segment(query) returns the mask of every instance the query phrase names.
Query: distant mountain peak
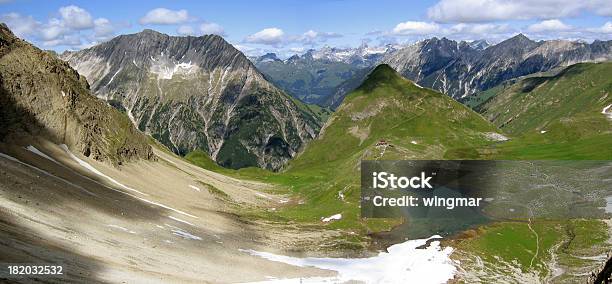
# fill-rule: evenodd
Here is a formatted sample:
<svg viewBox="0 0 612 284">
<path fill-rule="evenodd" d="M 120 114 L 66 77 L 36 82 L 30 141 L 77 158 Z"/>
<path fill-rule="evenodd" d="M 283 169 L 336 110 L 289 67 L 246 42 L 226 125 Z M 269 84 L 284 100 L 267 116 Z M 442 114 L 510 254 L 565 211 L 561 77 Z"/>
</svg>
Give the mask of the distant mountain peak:
<svg viewBox="0 0 612 284">
<path fill-rule="evenodd" d="M 468 45 L 472 48 L 478 50 L 483 50 L 492 45 L 486 40 L 484 39 L 478 39 L 465 43 Z"/>
<path fill-rule="evenodd" d="M 273 62 L 283 62 L 277 57 L 276 53 L 267 53 L 257 58 L 256 63 Z"/>
<path fill-rule="evenodd" d="M 515 43 L 525 42 L 534 43 L 536 42 L 530 39 L 525 35 L 522 33 L 520 33 L 516 35 L 504 41 L 505 42 L 509 42 Z"/>
<path fill-rule="evenodd" d="M 299 58 L 301 57 L 297 54 L 295 54 L 293 55 L 287 59 L 287 62 L 291 62 L 297 60 L 301 59 Z"/>
</svg>

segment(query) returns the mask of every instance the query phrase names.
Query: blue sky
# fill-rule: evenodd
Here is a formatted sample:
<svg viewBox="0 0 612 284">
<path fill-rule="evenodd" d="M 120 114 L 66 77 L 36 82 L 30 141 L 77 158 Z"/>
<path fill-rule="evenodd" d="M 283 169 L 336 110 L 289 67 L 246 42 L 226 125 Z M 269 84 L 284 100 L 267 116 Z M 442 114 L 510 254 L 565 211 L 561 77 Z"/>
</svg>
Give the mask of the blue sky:
<svg viewBox="0 0 612 284">
<path fill-rule="evenodd" d="M 534 39 L 612 40 L 612 0 L 513 0 L 439 0 L 417 1 L 362 1 L 358 0 L 262 1 L 47 1 L 21 0 L 0 0 L 0 21 L 5 22 L 18 35 L 42 48 L 60 51 L 84 48 L 109 39 L 120 34 L 133 33 L 149 28 L 173 35 L 197 35 L 212 33 L 219 34 L 247 54 L 254 55 L 270 52 L 276 52 L 284 56 L 327 45 L 338 47 L 354 47 L 366 42 L 371 46 L 390 44 L 403 44 L 435 36 L 463 40 L 486 39 L 492 42 L 497 42 L 521 32 Z"/>
</svg>

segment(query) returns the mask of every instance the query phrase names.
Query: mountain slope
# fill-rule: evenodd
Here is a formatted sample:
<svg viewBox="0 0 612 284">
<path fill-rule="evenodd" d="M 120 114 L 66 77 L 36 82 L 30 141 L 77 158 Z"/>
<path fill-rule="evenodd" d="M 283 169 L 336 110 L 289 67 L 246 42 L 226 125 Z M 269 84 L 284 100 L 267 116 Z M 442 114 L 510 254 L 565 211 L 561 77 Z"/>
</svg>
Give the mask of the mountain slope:
<svg viewBox="0 0 612 284">
<path fill-rule="evenodd" d="M 421 85 L 437 90 L 457 99 L 494 87 L 506 80 L 580 62 L 603 61 L 612 59 L 612 41 L 596 41 L 590 44 L 579 42 L 559 40 L 543 41 L 536 42 L 520 34 L 485 49 L 473 48 L 469 43 L 450 40 L 434 38 L 422 41 L 387 55 L 382 59 L 382 63 L 387 63 L 407 78 L 417 82 Z"/>
<path fill-rule="evenodd" d="M 320 125 L 308 108 L 301 105 L 268 82 L 264 78 L 244 55 L 216 34 L 197 37 L 175 37 L 148 30 L 136 34 L 122 35 L 102 44 L 74 53 L 67 53 L 62 56 L 89 81 L 95 94 L 120 109 L 124 109 L 141 131 L 147 132 L 178 154 L 184 154 L 199 149 L 206 151 L 215 161 L 224 166 L 234 168 L 257 166 L 277 170 L 300 150 L 303 145 L 314 137 L 318 131 Z"/>
<path fill-rule="evenodd" d="M 85 78 L 81 76 L 66 63 L 26 42 L 15 37 L 5 24 L 1 24 L 0 30 L 0 140 L 18 140 L 28 135 L 44 137 L 56 143 L 66 144 L 86 156 L 98 160 L 117 164 L 122 162 L 141 158 L 152 159 L 153 154 L 146 137 L 137 131 L 131 124 L 128 118 L 91 95 Z"/>
<path fill-rule="evenodd" d="M 362 221 L 359 217 L 359 169 L 361 160 L 437 159 L 478 158 L 480 154 L 474 149 L 494 143 L 492 133 L 497 133 L 497 128 L 476 113 L 445 95 L 428 89 L 423 89 L 401 76 L 387 65 L 380 65 L 371 72 L 361 86 L 349 94 L 321 131 L 320 136 L 309 144 L 302 154 L 290 162 L 285 174 L 293 177 L 289 179 L 291 188 L 307 197 L 307 202 L 284 213 L 294 219 L 315 220 L 321 217 L 341 213 L 343 217 L 332 226 L 356 228 L 361 226 L 366 232 L 373 228 L 375 221 Z M 378 220 L 383 223 L 392 221 Z"/>
<path fill-rule="evenodd" d="M 573 65 L 552 76 L 536 76 L 517 81 L 516 83 L 495 88 L 493 94 L 480 94 L 489 98 L 474 106 L 487 118 L 506 132 L 519 138 L 500 149 L 510 151 L 506 155 L 522 158 L 569 158 L 592 159 L 612 159 L 612 151 L 609 146 L 612 140 L 612 62 L 605 63 L 585 63 Z"/>
</svg>

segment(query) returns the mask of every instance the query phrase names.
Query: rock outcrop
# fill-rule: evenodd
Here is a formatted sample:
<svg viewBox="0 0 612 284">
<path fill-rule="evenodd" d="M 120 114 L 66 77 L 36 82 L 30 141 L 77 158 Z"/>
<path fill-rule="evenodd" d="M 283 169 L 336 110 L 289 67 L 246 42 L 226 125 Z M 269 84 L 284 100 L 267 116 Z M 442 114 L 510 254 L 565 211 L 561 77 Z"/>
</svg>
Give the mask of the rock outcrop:
<svg viewBox="0 0 612 284">
<path fill-rule="evenodd" d="M 27 136 L 41 136 L 57 143 L 63 143 L 89 157 L 114 164 L 140 159 L 155 159 L 146 137 L 130 124 L 128 117 L 91 95 L 86 79 L 81 76 L 66 63 L 47 52 L 41 50 L 14 36 L 5 24 L 0 24 L 0 140 L 7 142 Z"/>
</svg>

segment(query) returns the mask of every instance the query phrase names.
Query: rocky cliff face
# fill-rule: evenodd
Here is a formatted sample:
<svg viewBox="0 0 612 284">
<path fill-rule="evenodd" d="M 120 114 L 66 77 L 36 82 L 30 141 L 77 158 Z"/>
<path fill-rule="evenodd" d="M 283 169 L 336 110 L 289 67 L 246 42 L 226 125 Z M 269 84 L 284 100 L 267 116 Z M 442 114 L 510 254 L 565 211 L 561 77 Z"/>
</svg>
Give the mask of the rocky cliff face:
<svg viewBox="0 0 612 284">
<path fill-rule="evenodd" d="M 434 38 L 422 41 L 387 55 L 381 61 L 390 65 L 404 76 L 417 82 L 421 85 L 435 89 L 455 98 L 461 98 L 495 86 L 506 80 L 530 74 L 549 70 L 558 67 L 562 67 L 581 62 L 588 62 L 612 60 L 612 41 L 596 41 L 590 44 L 580 42 L 557 40 L 536 42 L 520 34 L 497 44 L 484 48 L 475 48 L 473 44 L 451 40 Z"/>
<path fill-rule="evenodd" d="M 234 168 L 257 166 L 276 170 L 297 153 L 305 143 L 314 138 L 320 127 L 308 109 L 279 90 L 265 79 L 245 56 L 219 36 L 209 35 L 198 37 L 175 37 L 148 30 L 135 34 L 123 35 L 102 44 L 78 52 L 62 54 L 63 58 L 80 73 L 86 77 L 96 95 L 119 109 L 124 109 L 138 128 L 150 134 L 178 154 L 184 154 L 197 149 L 206 150 L 215 161 L 224 166 Z"/>
<path fill-rule="evenodd" d="M 0 24 L 0 140 L 8 142 L 12 139 L 18 139 L 28 135 L 41 136 L 58 143 L 64 143 L 88 157 L 117 164 L 141 158 L 150 159 L 154 157 L 146 137 L 132 126 L 127 117 L 91 95 L 85 78 L 81 76 L 65 62 L 46 52 L 38 49 L 24 41 L 15 37 L 5 24 Z"/>
</svg>

